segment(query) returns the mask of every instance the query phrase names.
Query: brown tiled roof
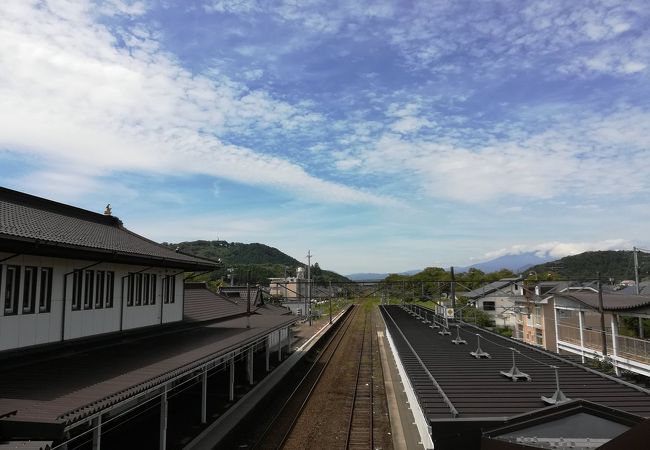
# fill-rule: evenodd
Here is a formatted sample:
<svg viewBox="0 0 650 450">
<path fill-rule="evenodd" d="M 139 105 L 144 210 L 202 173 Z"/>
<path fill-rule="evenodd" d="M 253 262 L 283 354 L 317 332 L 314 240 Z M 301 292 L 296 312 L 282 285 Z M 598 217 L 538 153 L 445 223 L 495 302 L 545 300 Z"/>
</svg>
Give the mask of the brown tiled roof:
<svg viewBox="0 0 650 450">
<path fill-rule="evenodd" d="M 191 322 L 215 320 L 228 317 L 244 315 L 247 311 L 247 300 L 245 292 L 243 297 L 231 298 L 215 293 L 209 290 L 205 283 L 197 282 L 185 283 L 185 295 L 183 316 L 185 321 Z M 281 315 L 290 313 L 290 311 L 286 308 L 268 304 L 260 305 L 254 305 L 257 289 L 251 289 L 251 313 L 266 315 Z"/>
<path fill-rule="evenodd" d="M 231 316 L 238 316 L 247 313 L 247 302 L 245 299 L 236 301 L 208 290 L 204 283 L 185 283 L 185 291 L 183 317 L 185 321 L 203 321 L 214 320 Z M 251 311 L 255 306 L 251 305 Z"/>
<path fill-rule="evenodd" d="M 5 420 L 25 421 L 37 424 L 59 423 L 70 424 L 172 378 L 192 370 L 201 364 L 258 339 L 271 331 L 288 325 L 296 320 L 292 317 L 252 315 L 249 319 L 240 317 L 218 323 L 188 328 L 162 334 L 156 333 L 133 340 L 126 340 L 53 359 L 44 359 L 8 369 L 0 369 L 0 411 L 17 410 L 17 414 Z"/>
<path fill-rule="evenodd" d="M 603 306 L 605 311 L 629 311 L 641 308 L 646 308 L 650 306 L 650 295 L 620 294 L 603 293 Z M 579 292 L 554 294 L 557 297 L 575 301 L 585 305 L 593 309 L 599 309 L 598 293 L 592 292 L 581 291 Z"/>
<path fill-rule="evenodd" d="M 117 217 L 108 216 L 0 187 L 0 240 L 3 249 L 8 251 L 27 252 L 55 256 L 62 254 L 69 257 L 89 258 L 109 261 L 142 263 L 160 266 L 183 268 L 190 270 L 207 270 L 215 268 L 219 263 L 210 260 L 176 252 L 126 229 Z"/>
</svg>

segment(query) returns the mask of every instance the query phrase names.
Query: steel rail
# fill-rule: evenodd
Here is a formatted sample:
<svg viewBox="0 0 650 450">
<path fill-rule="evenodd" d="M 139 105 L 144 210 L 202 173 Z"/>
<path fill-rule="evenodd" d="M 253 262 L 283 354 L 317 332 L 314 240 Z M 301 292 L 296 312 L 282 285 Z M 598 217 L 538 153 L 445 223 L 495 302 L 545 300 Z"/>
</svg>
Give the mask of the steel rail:
<svg viewBox="0 0 650 450">
<path fill-rule="evenodd" d="M 253 449 L 272 448 L 279 449 L 283 447 L 294 428 L 300 416 L 322 376 L 328 366 L 359 310 L 356 306 L 350 315 L 346 316 L 346 322 L 336 332 L 327 343 L 321 354 L 311 365 L 306 373 L 285 401 L 279 410 L 265 429 L 261 436 L 252 447 Z M 268 445 L 267 438 L 272 434 L 271 432 L 285 415 L 285 411 L 289 409 L 291 402 L 296 398 L 298 393 L 305 387 L 310 377 L 316 373 L 316 378 L 309 389 L 297 412 L 292 415 L 292 419 L 288 428 L 284 431 L 279 443 L 276 445 Z M 323 357 L 327 357 L 326 358 L 323 365 Z"/>
<path fill-rule="evenodd" d="M 349 415 L 345 448 L 349 450 L 354 425 L 355 413 L 359 414 L 358 401 L 360 400 L 358 396 L 362 369 L 364 357 L 364 351 L 366 348 L 366 341 L 368 321 L 368 315 L 366 314 L 364 321 L 364 326 L 357 367 L 357 370 L 353 393 L 351 410 Z M 372 421 L 372 391 L 373 387 L 372 383 L 369 383 L 370 395 L 369 434 L 370 448 L 372 448 L 372 430 L 373 426 Z M 372 362 L 370 362 L 370 369 L 371 373 L 370 378 L 372 378 Z M 371 335 L 370 346 L 372 342 L 372 337 Z M 372 358 L 370 349 L 370 358 Z"/>
</svg>

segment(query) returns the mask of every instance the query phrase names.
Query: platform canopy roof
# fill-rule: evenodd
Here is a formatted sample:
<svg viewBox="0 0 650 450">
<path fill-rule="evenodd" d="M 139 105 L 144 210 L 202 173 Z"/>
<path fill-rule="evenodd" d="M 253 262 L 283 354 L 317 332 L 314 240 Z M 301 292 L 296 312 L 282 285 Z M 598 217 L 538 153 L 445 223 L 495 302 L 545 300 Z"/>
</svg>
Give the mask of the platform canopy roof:
<svg viewBox="0 0 650 450">
<path fill-rule="evenodd" d="M 631 313 L 638 312 L 650 311 L 650 295 L 622 294 L 603 293 L 603 308 L 605 311 L 618 312 L 627 312 Z M 581 291 L 575 292 L 559 293 L 555 295 L 557 305 L 567 306 L 572 303 L 579 307 L 585 307 L 596 310 L 599 310 L 599 300 L 597 292 Z"/>
</svg>

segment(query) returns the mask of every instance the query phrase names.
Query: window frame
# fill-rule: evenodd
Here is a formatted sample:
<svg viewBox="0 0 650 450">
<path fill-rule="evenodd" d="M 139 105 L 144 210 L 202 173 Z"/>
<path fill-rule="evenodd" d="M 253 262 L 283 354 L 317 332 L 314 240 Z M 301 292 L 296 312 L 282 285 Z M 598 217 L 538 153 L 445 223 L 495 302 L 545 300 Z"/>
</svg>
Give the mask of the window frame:
<svg viewBox="0 0 650 450">
<path fill-rule="evenodd" d="M 114 303 L 114 293 L 115 273 L 112 271 L 105 271 L 105 279 L 106 289 L 104 303 L 104 308 L 112 308 Z"/>
<path fill-rule="evenodd" d="M 4 297 L 4 315 L 7 316 L 17 315 L 20 298 L 21 270 L 21 266 L 17 265 L 6 265 L 6 275 Z M 10 276 L 10 269 L 14 273 Z"/>
<path fill-rule="evenodd" d="M 36 296 L 37 292 L 38 272 L 38 268 L 35 266 L 24 266 L 22 272 L 23 272 L 22 281 L 22 301 L 21 314 L 33 314 L 35 311 Z"/>
<path fill-rule="evenodd" d="M 39 272 L 40 282 L 38 298 L 38 313 L 49 313 L 51 309 L 52 285 L 53 267 L 40 267 Z M 45 277 L 44 274 L 48 274 Z"/>
</svg>

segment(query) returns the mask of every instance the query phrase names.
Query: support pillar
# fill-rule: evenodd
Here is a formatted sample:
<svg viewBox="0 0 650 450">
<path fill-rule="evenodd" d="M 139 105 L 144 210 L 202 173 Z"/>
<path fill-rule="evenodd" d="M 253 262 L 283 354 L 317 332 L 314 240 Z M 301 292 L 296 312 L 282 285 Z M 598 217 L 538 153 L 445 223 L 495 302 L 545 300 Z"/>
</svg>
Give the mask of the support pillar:
<svg viewBox="0 0 650 450">
<path fill-rule="evenodd" d="M 641 317 L 638 318 L 639 333 L 639 337 L 640 339 L 644 339 L 644 333 L 643 318 Z"/>
<path fill-rule="evenodd" d="M 612 344 L 612 361 L 616 375 L 620 377 L 620 372 L 618 364 L 617 355 L 618 352 L 617 338 L 619 332 L 618 327 L 618 318 L 616 314 L 612 314 L 611 317 Z"/>
<path fill-rule="evenodd" d="M 101 414 L 92 421 L 93 430 L 92 437 L 92 450 L 101 450 L 101 429 L 102 423 Z"/>
<path fill-rule="evenodd" d="M 168 405 L 167 395 L 168 391 L 168 387 L 166 384 L 163 388 L 161 397 L 160 406 L 160 427 L 159 446 L 160 450 L 166 450 L 166 435 L 167 427 Z"/>
<path fill-rule="evenodd" d="M 234 356 L 230 358 L 229 371 L 229 401 L 234 401 L 234 397 L 235 375 L 235 361 Z"/>
<path fill-rule="evenodd" d="M 207 372 L 207 367 L 204 367 L 201 376 L 201 383 L 202 387 L 201 398 L 201 423 L 206 425 L 207 421 L 207 379 L 208 381 Z"/>
<path fill-rule="evenodd" d="M 559 353 L 559 342 L 560 338 L 559 333 L 559 327 L 558 320 L 557 307 L 556 309 L 554 305 L 553 312 L 554 310 L 554 319 L 555 327 L 556 341 L 555 339 L 556 345 L 556 353 L 560 354 Z"/>
<path fill-rule="evenodd" d="M 286 343 L 287 349 L 287 354 L 289 354 L 291 353 L 290 349 L 291 351 L 291 328 L 289 327 L 287 327 L 287 345 Z"/>
<path fill-rule="evenodd" d="M 265 348 L 265 364 L 266 372 L 270 372 L 270 336 L 267 336 Z"/>
<path fill-rule="evenodd" d="M 253 353 L 253 349 L 252 347 L 247 350 L 247 373 L 249 385 L 253 385 L 254 383 L 254 368 Z"/>
<path fill-rule="evenodd" d="M 585 357 L 584 336 L 584 311 L 580 310 L 578 311 L 579 323 L 580 342 L 581 350 L 581 360 L 584 365 L 585 362 Z"/>
</svg>

